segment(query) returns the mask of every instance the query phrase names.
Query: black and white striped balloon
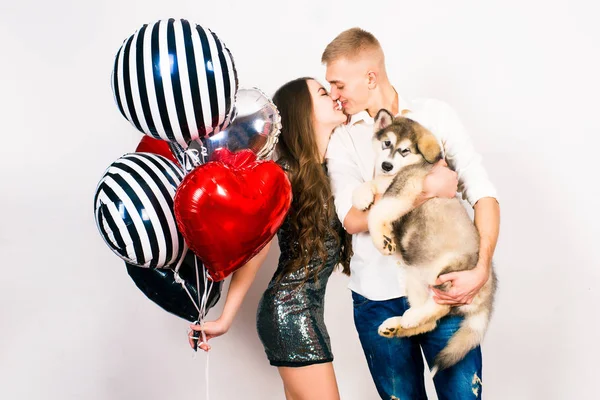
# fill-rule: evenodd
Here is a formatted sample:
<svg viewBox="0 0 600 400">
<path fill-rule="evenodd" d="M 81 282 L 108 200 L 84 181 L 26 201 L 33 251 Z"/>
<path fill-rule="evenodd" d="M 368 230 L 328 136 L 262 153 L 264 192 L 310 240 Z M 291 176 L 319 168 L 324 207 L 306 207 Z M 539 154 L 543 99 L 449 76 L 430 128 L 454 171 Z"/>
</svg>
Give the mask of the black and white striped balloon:
<svg viewBox="0 0 600 400">
<path fill-rule="evenodd" d="M 185 146 L 193 140 L 219 132 L 229 124 L 238 85 L 237 74 L 231 53 L 213 32 L 183 19 L 168 19 L 146 24 L 124 41 L 115 58 L 111 82 L 115 100 L 122 115 L 140 131 L 155 138 L 175 142 Z"/>
<path fill-rule="evenodd" d="M 173 201 L 177 188 L 184 176 L 183 171 L 171 161 L 159 155 L 148 153 L 130 153 L 118 159 L 106 170 L 97 187 L 94 203 L 96 223 L 101 235 L 113 252 L 128 263 L 142 267 L 159 268 L 175 265 L 184 254 L 184 240 L 178 230 L 173 210 Z"/>
</svg>

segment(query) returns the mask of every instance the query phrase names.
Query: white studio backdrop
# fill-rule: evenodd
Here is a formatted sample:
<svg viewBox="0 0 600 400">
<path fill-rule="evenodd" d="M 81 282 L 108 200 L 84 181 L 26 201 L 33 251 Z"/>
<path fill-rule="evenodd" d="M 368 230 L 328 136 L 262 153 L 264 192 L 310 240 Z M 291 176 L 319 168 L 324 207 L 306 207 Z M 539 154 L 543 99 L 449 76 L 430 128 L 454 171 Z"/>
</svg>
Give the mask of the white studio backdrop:
<svg viewBox="0 0 600 400">
<path fill-rule="evenodd" d="M 270 96 L 285 81 L 301 76 L 325 77 L 319 58 L 326 44 L 343 30 L 357 25 L 374 33 L 383 44 L 392 81 L 403 98 L 432 97 L 447 101 L 461 116 L 499 192 L 502 214 L 501 236 L 495 258 L 500 281 L 496 310 L 484 346 L 484 399 L 595 399 L 600 333 L 597 308 L 600 298 L 600 221 L 597 158 L 599 146 L 600 41 L 599 6 L 593 1 L 372 1 L 368 2 L 196 1 L 1 1 L 0 6 L 0 179 L 0 399 L 19 399 L 204 399 L 205 354 L 194 357 L 186 342 L 187 323 L 161 310 L 142 295 L 125 272 L 124 264 L 104 245 L 94 223 L 92 201 L 95 187 L 105 168 L 124 153 L 133 151 L 142 136 L 119 113 L 110 89 L 110 74 L 115 54 L 123 40 L 143 24 L 170 17 L 184 18 L 215 31 L 233 53 L 242 88 L 257 86 Z M 209 372 L 211 398 L 283 399 L 283 391 L 276 369 L 269 366 L 255 330 L 255 309 L 277 263 L 278 249 L 274 245 L 229 334 L 213 341 Z M 343 400 L 377 399 L 353 325 L 351 300 L 345 276 L 334 274 L 326 297 L 326 318 L 336 358 L 334 364 Z M 223 299 L 208 315 L 217 318 Z"/>
</svg>

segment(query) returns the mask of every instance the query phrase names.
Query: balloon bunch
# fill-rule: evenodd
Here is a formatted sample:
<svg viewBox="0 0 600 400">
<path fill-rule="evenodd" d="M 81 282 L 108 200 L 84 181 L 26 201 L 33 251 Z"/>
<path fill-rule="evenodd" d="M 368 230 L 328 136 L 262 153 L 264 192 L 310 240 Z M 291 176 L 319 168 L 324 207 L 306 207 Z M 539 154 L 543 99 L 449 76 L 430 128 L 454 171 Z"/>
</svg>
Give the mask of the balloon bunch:
<svg viewBox="0 0 600 400">
<path fill-rule="evenodd" d="M 128 274 L 147 297 L 168 312 L 190 321 L 201 322 L 207 311 L 219 301 L 222 280 L 246 263 L 269 242 L 283 222 L 291 204 L 291 186 L 285 174 L 271 159 L 281 127 L 279 112 L 271 100 L 258 89 L 238 89 L 238 78 L 232 54 L 214 32 L 186 20 L 167 19 L 144 25 L 124 41 L 116 55 L 111 79 L 114 99 L 120 112 L 133 126 L 144 134 L 135 152 L 123 155 L 109 166 L 98 183 L 94 200 L 95 219 L 99 232 L 110 249 L 125 262 Z"/>
</svg>

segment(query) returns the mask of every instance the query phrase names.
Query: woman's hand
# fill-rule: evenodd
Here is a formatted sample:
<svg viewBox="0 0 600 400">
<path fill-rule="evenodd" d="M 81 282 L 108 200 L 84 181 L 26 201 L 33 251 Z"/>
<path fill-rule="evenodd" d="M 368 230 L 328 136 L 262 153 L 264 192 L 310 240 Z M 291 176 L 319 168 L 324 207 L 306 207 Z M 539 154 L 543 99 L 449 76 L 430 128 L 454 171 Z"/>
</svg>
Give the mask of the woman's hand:
<svg viewBox="0 0 600 400">
<path fill-rule="evenodd" d="M 212 338 L 220 336 L 224 334 L 229 330 L 230 326 L 226 321 L 219 319 L 215 321 L 210 321 L 204 322 L 203 326 L 198 324 L 194 324 L 190 325 L 191 331 L 189 332 L 188 337 L 189 343 L 192 348 L 196 347 L 195 346 L 195 340 L 196 340 L 193 336 L 194 332 L 200 332 L 200 335 L 198 339 L 199 346 L 203 351 L 208 351 L 212 348 L 207 342 Z M 206 337 L 206 342 L 203 342 L 202 332 L 203 330 Z"/>
</svg>

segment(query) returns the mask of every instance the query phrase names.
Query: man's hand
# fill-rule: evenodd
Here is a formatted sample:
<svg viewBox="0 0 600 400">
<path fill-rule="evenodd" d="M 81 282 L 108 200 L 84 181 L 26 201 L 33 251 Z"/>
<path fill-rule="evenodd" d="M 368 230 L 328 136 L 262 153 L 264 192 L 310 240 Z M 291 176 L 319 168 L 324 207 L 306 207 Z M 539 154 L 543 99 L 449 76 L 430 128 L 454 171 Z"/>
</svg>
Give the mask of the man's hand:
<svg viewBox="0 0 600 400">
<path fill-rule="evenodd" d="M 442 275 L 436 280 L 435 285 L 440 285 L 450 281 L 452 287 L 447 291 L 443 291 L 432 287 L 434 294 L 433 298 L 436 303 L 453 306 L 458 306 L 467 304 L 471 304 L 474 297 L 489 279 L 490 269 L 488 266 L 478 264 L 474 269 L 465 271 L 453 272 Z"/>
<path fill-rule="evenodd" d="M 453 198 L 456 194 L 458 186 L 458 176 L 456 172 L 449 169 L 446 161 L 442 159 L 434 165 L 434 166 L 426 177 L 423 183 L 423 197 L 426 199 L 437 197 L 448 198 Z"/>
</svg>

